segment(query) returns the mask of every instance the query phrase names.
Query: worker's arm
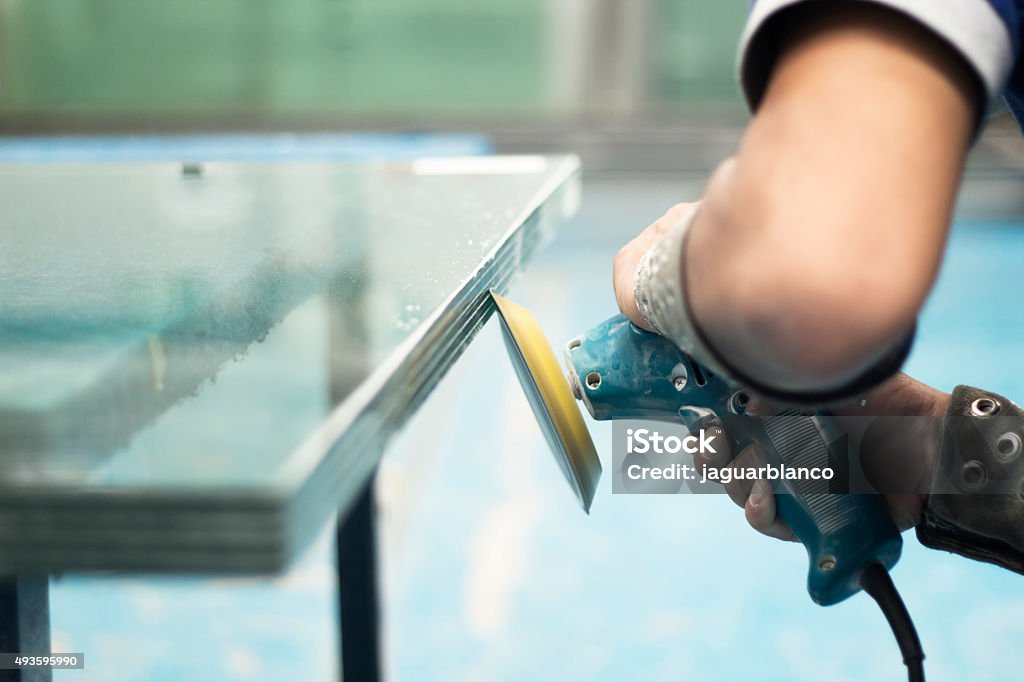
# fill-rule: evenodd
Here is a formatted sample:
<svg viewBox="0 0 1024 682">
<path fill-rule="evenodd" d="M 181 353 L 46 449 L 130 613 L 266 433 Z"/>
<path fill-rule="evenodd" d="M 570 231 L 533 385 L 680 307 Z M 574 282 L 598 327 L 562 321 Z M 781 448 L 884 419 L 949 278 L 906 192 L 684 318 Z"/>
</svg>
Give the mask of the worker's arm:
<svg viewBox="0 0 1024 682">
<path fill-rule="evenodd" d="M 973 0 L 848 2 L 764 0 L 756 4 L 747 37 L 762 47 L 745 49 L 744 87 L 756 112 L 736 156 L 717 169 L 700 204 L 678 204 L 621 251 L 615 261 L 615 293 L 623 311 L 640 325 L 660 331 L 699 359 L 749 386 L 764 386 L 777 396 L 833 395 L 836 414 L 896 416 L 878 423 L 874 438 L 861 437 L 862 465 L 887 479 L 889 509 L 901 529 L 916 523 L 923 544 L 1024 572 L 1024 455 L 1017 435 L 1024 410 L 1003 396 L 960 385 L 950 396 L 898 373 L 868 392 L 862 379 L 877 383 L 893 372 L 938 270 L 965 155 L 985 99 L 998 94 L 1014 60 L 1006 24 L 989 3 Z M 793 536 L 778 517 L 769 483 L 734 480 L 727 492 L 743 507 L 752 526 L 775 538 Z M 761 456 L 754 446 L 736 454 L 723 447 L 713 466 L 743 466 Z M 747 407 L 770 414 L 776 409 L 757 399 Z M 914 18 L 885 6 L 903 6 Z"/>
<path fill-rule="evenodd" d="M 813 391 L 846 383 L 867 371 L 907 336 L 934 280 L 942 255 L 956 191 L 982 98 L 979 78 L 954 48 L 911 19 L 870 2 L 828 3 L 810 2 L 777 19 L 781 47 L 755 115 L 734 158 L 724 163 L 711 179 L 689 231 L 681 265 L 691 317 L 718 358 L 744 376 L 784 391 Z M 615 288 L 622 310 L 640 324 L 632 285 L 638 262 L 658 235 L 657 227 L 624 248 L 616 259 Z M 681 206 L 659 223 L 665 229 L 686 210 Z"/>
</svg>

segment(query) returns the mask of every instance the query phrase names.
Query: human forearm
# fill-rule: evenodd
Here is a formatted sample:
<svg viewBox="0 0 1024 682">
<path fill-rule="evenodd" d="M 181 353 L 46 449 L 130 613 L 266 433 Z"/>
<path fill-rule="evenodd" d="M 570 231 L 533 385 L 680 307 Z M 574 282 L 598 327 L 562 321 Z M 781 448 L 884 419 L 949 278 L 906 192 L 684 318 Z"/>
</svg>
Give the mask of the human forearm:
<svg viewBox="0 0 1024 682">
<path fill-rule="evenodd" d="M 723 165 L 712 179 L 691 230 L 686 251 L 686 287 L 695 320 L 719 355 L 744 373 L 785 390 L 804 390 L 838 384 L 861 373 L 906 335 L 933 282 L 940 261 L 953 202 L 975 117 L 976 95 L 972 73 L 949 48 L 915 24 L 861 4 L 839 11 L 801 16 L 790 23 L 788 48 L 780 57 L 767 92 L 734 160 Z"/>
</svg>

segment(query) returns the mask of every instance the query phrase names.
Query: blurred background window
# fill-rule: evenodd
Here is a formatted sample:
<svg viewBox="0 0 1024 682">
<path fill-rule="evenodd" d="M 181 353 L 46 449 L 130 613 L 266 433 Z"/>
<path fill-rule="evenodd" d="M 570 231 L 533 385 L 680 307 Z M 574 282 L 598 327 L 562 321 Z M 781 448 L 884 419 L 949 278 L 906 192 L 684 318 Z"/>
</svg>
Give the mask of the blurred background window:
<svg viewBox="0 0 1024 682">
<path fill-rule="evenodd" d="M 735 48 L 747 3 L 674 0 L 417 0 L 174 0 L 76 0 L 0 0 L 0 124 L 9 131 L 32 131 L 332 127 L 441 125 L 648 118 L 684 114 L 710 120 L 743 113 L 732 73 Z"/>
</svg>

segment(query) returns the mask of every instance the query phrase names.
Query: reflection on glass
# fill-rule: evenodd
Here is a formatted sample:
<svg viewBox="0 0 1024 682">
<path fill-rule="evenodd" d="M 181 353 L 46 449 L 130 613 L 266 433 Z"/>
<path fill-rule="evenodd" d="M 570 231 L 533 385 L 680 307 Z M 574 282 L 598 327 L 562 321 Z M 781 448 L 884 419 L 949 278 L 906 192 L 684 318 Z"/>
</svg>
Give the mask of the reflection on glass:
<svg viewBox="0 0 1024 682">
<path fill-rule="evenodd" d="M 406 341 L 474 270 L 560 170 L 559 164 L 537 160 L 481 173 L 453 172 L 413 173 L 408 164 L 208 164 L 185 172 L 174 164 L 24 165 L 0 169 L 1 232 L 0 274 L 0 478 L 12 483 L 173 488 L 273 487 L 298 446 L 367 375 Z"/>
</svg>

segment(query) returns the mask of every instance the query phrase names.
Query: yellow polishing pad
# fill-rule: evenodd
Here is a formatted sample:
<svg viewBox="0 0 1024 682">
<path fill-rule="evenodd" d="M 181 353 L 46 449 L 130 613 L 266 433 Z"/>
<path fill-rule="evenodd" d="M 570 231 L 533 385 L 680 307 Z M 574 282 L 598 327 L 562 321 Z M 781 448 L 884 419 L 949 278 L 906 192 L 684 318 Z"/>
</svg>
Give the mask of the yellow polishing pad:
<svg viewBox="0 0 1024 682">
<path fill-rule="evenodd" d="M 531 312 L 492 291 L 500 316 L 506 346 L 519 379 L 548 442 L 565 476 L 586 512 L 589 511 L 602 470 L 595 448 L 569 384 L 538 322 Z"/>
</svg>

